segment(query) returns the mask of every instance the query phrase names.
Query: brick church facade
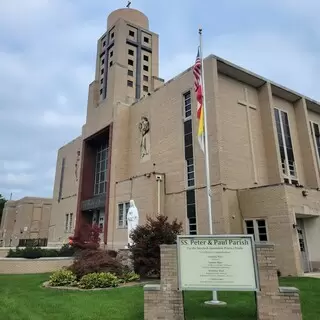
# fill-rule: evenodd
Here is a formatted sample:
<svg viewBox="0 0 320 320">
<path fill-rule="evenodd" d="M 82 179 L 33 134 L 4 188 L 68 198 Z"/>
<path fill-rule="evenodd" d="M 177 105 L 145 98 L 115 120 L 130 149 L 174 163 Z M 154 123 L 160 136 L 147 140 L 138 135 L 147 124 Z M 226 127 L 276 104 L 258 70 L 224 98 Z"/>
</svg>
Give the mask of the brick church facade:
<svg viewBox="0 0 320 320">
<path fill-rule="evenodd" d="M 148 17 L 136 10 L 127 8 L 114 11 L 108 17 L 107 30 L 98 41 L 95 78 L 89 87 L 86 122 L 83 126 L 81 135 L 60 149 L 58 153 L 48 245 L 60 245 L 85 222 L 98 223 L 103 230 L 101 237 L 104 246 L 115 249 L 125 247 L 127 240 L 126 213 L 130 199 L 134 199 L 140 215 L 140 224 L 144 223 L 147 215 L 154 216 L 158 213 L 164 213 L 171 219 L 176 218 L 183 222 L 184 232 L 191 234 L 209 234 L 204 169 L 204 156 L 197 141 L 196 101 L 193 88 L 193 76 L 191 67 L 167 82 L 159 77 L 159 36 L 150 31 Z M 213 195 L 212 200 L 214 229 L 216 233 L 252 233 L 257 242 L 275 242 L 277 262 L 283 274 L 297 275 L 320 268 L 320 253 L 317 246 L 320 238 L 320 179 L 319 175 L 320 151 L 320 105 L 316 102 L 237 66 L 211 54 L 204 61 L 208 126 L 208 138 L 212 189 Z"/>
</svg>

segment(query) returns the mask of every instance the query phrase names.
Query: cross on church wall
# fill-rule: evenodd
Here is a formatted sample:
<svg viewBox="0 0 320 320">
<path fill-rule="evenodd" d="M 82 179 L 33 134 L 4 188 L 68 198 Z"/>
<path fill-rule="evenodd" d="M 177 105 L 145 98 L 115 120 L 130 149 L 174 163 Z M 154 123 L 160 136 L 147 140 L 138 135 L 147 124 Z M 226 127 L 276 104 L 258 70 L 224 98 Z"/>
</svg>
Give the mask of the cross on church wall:
<svg viewBox="0 0 320 320">
<path fill-rule="evenodd" d="M 253 143 L 252 130 L 251 122 L 250 109 L 253 110 L 257 110 L 257 106 L 249 102 L 248 94 L 248 90 L 245 86 L 244 91 L 244 100 L 238 100 L 238 104 L 245 107 L 246 109 L 246 115 L 247 119 L 248 131 L 249 140 L 251 157 L 253 174 L 253 179 L 255 184 L 257 184 L 258 183 L 257 178 L 256 165 L 255 160 L 255 156 Z"/>
</svg>

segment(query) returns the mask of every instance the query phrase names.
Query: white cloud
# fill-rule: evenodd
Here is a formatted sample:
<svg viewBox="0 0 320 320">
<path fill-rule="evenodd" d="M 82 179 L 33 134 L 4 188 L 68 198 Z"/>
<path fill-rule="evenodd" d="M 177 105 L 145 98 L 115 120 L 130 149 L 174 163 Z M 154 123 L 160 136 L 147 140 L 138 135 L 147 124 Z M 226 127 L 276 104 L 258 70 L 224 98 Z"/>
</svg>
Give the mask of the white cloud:
<svg viewBox="0 0 320 320">
<path fill-rule="evenodd" d="M 20 174 L 12 173 L 6 173 L 8 174 L 0 175 L 0 184 L 6 185 L 10 185 L 13 187 L 21 187 L 30 186 L 33 181 L 35 180 L 35 176 L 31 174 L 19 173 Z"/>
<path fill-rule="evenodd" d="M 16 161 L 3 161 L 3 167 L 5 171 L 23 171 L 32 169 L 33 167 L 32 163 L 24 161 L 18 160 Z"/>
<path fill-rule="evenodd" d="M 39 124 L 46 127 L 48 126 L 57 128 L 61 126 L 64 126 L 78 128 L 82 125 L 85 119 L 84 116 L 80 115 L 72 114 L 67 114 L 59 113 L 53 110 L 45 110 L 43 114 L 40 116 L 39 120 Z"/>
</svg>

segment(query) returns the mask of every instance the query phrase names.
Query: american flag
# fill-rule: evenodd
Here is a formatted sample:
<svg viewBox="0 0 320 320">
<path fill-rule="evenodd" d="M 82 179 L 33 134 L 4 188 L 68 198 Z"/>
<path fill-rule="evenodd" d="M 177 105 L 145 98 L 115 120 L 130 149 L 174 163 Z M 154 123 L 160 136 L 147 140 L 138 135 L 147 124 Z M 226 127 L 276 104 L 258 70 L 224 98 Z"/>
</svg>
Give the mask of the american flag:
<svg viewBox="0 0 320 320">
<path fill-rule="evenodd" d="M 204 152 L 204 132 L 203 103 L 202 82 L 201 80 L 202 76 L 202 63 L 200 55 L 200 47 L 199 47 L 195 63 L 193 68 L 194 82 L 194 86 L 196 95 L 197 103 L 197 119 L 199 120 L 198 129 L 198 138 L 201 150 Z"/>
</svg>

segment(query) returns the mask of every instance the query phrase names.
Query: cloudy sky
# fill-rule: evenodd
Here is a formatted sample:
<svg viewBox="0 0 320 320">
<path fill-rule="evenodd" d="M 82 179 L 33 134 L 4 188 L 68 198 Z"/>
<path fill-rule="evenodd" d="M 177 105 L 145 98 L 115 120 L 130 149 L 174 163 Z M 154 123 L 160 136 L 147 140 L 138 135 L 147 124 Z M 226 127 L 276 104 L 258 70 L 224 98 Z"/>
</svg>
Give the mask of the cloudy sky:
<svg viewBox="0 0 320 320">
<path fill-rule="evenodd" d="M 0 193 L 7 197 L 12 193 L 15 200 L 25 196 L 52 196 L 57 149 L 80 134 L 86 111 L 88 84 L 93 80 L 97 39 L 105 32 L 107 15 L 113 10 L 126 5 L 126 0 L 0 0 L 0 155 Z M 318 86 L 320 70 L 320 0 L 204 0 L 200 1 L 190 0 L 132 0 L 133 6 L 149 16 L 151 30 L 160 34 L 160 76 L 167 80 L 192 65 L 196 54 L 199 25 L 204 29 L 204 55 L 212 53 L 310 97 L 320 100 L 320 91 Z"/>
</svg>

